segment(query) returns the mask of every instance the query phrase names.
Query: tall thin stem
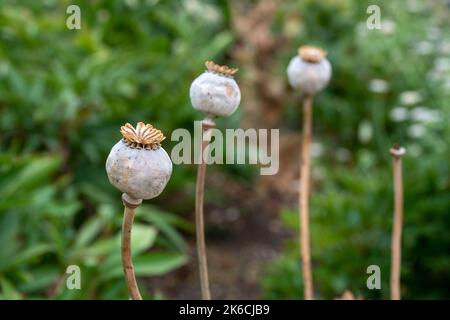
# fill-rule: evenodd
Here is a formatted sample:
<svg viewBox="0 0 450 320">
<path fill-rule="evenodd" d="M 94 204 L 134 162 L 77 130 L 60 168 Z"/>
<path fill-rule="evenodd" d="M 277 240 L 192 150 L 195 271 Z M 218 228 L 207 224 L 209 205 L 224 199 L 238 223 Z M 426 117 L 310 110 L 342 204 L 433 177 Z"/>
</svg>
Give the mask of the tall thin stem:
<svg viewBox="0 0 450 320">
<path fill-rule="evenodd" d="M 131 246 L 131 231 L 134 218 L 135 214 L 135 210 L 140 204 L 135 203 L 131 203 L 123 198 L 127 197 L 124 195 L 122 198 L 124 205 L 124 213 L 122 229 L 122 242 L 121 246 L 122 260 L 122 265 L 128 290 L 132 300 L 142 300 L 142 298 L 136 281 L 133 264 L 132 265 Z"/>
<path fill-rule="evenodd" d="M 310 247 L 309 222 L 309 192 L 310 170 L 310 148 L 312 137 L 312 106 L 313 100 L 312 96 L 306 96 L 303 101 L 303 123 L 302 146 L 302 151 L 300 165 L 300 179 L 299 202 L 300 215 L 299 219 L 300 223 L 300 244 L 302 261 L 304 288 L 304 298 L 307 300 L 313 300 L 313 283 L 311 266 Z"/>
<path fill-rule="evenodd" d="M 400 283 L 401 261 L 401 242 L 403 218 L 403 194 L 402 171 L 402 162 L 401 157 L 402 153 L 399 153 L 400 148 L 395 146 L 390 150 L 394 157 L 393 162 L 394 190 L 394 209 L 393 226 L 391 248 L 392 253 L 391 272 L 390 280 L 391 300 L 401 300 Z"/>
<path fill-rule="evenodd" d="M 215 123 L 208 119 L 205 119 L 202 123 L 202 139 L 198 169 L 196 189 L 195 216 L 196 227 L 197 249 L 199 268 L 201 291 L 203 300 L 211 300 L 208 275 L 207 259 L 204 229 L 204 215 L 203 211 L 205 179 L 206 173 L 206 164 L 204 160 L 204 155 L 208 149 L 210 138 L 211 140 L 211 129 Z"/>
</svg>

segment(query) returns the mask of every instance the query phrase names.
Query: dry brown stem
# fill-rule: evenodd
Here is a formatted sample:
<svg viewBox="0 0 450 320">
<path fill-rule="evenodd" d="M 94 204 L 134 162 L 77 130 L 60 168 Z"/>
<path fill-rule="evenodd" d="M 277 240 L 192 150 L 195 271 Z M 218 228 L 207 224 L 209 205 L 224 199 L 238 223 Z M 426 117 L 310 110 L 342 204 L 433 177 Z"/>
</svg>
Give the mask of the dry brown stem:
<svg viewBox="0 0 450 320">
<path fill-rule="evenodd" d="M 209 285 L 207 261 L 206 248 L 204 230 L 204 214 L 203 210 L 204 198 L 204 191 L 206 171 L 206 165 L 204 157 L 207 152 L 211 135 L 211 129 L 214 125 L 213 121 L 205 119 L 202 123 L 202 130 L 203 134 L 200 153 L 200 159 L 198 167 L 196 190 L 195 215 L 196 230 L 197 246 L 200 280 L 202 296 L 203 300 L 210 300 L 211 298 Z"/>
<path fill-rule="evenodd" d="M 127 196 L 124 194 L 122 198 L 124 206 L 124 215 L 122 229 L 122 243 L 121 247 L 122 259 L 122 265 L 128 290 L 130 294 L 131 300 L 142 300 L 142 298 L 136 281 L 133 264 L 132 265 L 131 244 L 131 231 L 135 213 L 135 209 L 140 205 L 140 201 L 132 202 L 126 200 Z"/>
<path fill-rule="evenodd" d="M 306 96 L 303 101 L 303 122 L 302 151 L 300 165 L 300 179 L 299 202 L 300 215 L 299 219 L 300 223 L 300 244 L 302 261 L 304 288 L 304 298 L 307 300 L 312 300 L 314 295 L 313 290 L 313 283 L 311 266 L 310 247 L 309 222 L 309 192 L 310 170 L 310 149 L 312 137 L 312 108 L 313 98 L 310 96 Z"/>
<path fill-rule="evenodd" d="M 397 145 L 390 149 L 393 156 L 394 195 L 394 210 L 392 238 L 391 249 L 392 253 L 391 272 L 390 280 L 391 300 L 401 300 L 400 283 L 401 261 L 401 242 L 403 218 L 403 194 L 402 171 L 402 162 L 401 158 L 405 151 L 405 149 Z"/>
</svg>

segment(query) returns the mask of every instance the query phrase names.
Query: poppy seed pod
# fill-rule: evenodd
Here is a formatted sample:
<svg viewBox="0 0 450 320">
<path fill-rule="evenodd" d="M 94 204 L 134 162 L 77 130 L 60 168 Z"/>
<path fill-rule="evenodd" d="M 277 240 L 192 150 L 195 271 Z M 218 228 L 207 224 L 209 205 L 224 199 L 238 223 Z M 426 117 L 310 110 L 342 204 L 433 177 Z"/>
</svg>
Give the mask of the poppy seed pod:
<svg viewBox="0 0 450 320">
<path fill-rule="evenodd" d="M 166 151 L 159 145 L 165 138 L 161 131 L 154 128 L 150 124 L 146 124 L 139 122 L 135 128 L 128 123 L 120 128 L 121 133 L 123 137 L 111 150 L 106 162 L 106 169 L 109 180 L 114 186 L 130 197 L 136 199 L 150 199 L 156 197 L 162 192 L 171 176 L 172 170 L 172 162 Z"/>
<path fill-rule="evenodd" d="M 218 65 L 211 61 L 205 63 L 207 70 L 193 81 L 190 88 L 190 97 L 193 108 L 202 111 L 207 117 L 224 116 L 229 116 L 238 108 L 241 97 L 240 89 L 233 77 L 233 75 L 239 70 L 237 69 Z"/>
<path fill-rule="evenodd" d="M 308 46 L 301 46 L 298 51 L 298 55 L 292 58 L 288 66 L 287 71 L 288 79 L 290 84 L 294 89 L 298 89 L 303 93 L 307 95 L 313 95 L 325 88 L 331 77 L 332 70 L 330 62 L 326 58 L 326 52 L 319 48 Z"/>
<path fill-rule="evenodd" d="M 394 144 L 392 148 L 390 150 L 391 155 L 396 156 L 394 157 L 399 157 L 403 156 L 406 152 L 406 148 L 403 147 L 398 144 Z"/>
</svg>

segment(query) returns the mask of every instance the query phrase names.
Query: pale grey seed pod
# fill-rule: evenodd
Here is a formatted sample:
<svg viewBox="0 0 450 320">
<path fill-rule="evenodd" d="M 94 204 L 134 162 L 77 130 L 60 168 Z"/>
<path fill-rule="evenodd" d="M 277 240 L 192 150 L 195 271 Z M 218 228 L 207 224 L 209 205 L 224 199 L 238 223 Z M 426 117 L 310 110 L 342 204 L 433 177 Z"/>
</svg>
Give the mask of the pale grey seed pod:
<svg viewBox="0 0 450 320">
<path fill-rule="evenodd" d="M 331 64 L 326 58 L 326 52 L 319 48 L 308 46 L 299 47 L 299 52 L 297 56 L 293 57 L 290 62 L 287 69 L 288 81 L 292 87 L 307 95 L 313 95 L 325 88 L 331 78 L 332 70 Z"/>
<path fill-rule="evenodd" d="M 235 112 L 239 105 L 241 99 L 241 95 L 239 87 L 233 77 L 233 75 L 239 70 L 237 69 L 218 65 L 211 61 L 205 63 L 207 70 L 193 81 L 190 88 L 190 98 L 194 109 L 201 111 L 208 117 L 223 116 L 228 116 Z"/>
<path fill-rule="evenodd" d="M 121 127 L 121 132 L 124 138 L 114 145 L 106 161 L 106 169 L 109 181 L 117 188 L 130 197 L 136 199 L 150 199 L 156 197 L 163 191 L 169 180 L 172 172 L 172 162 L 169 156 L 166 152 L 160 145 L 161 141 L 165 138 L 161 132 L 150 125 L 139 122 L 135 128 L 128 123 Z"/>
<path fill-rule="evenodd" d="M 403 147 L 398 144 L 394 144 L 390 150 L 391 155 L 393 155 L 395 157 L 399 157 L 403 156 L 406 152 L 406 148 Z"/>
</svg>

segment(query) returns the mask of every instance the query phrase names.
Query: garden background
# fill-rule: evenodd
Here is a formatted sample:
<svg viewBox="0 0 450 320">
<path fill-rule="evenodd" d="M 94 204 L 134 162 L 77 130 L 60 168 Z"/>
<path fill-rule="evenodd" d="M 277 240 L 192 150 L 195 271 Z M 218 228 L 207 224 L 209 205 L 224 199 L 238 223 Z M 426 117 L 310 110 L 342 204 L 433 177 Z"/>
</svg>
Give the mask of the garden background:
<svg viewBox="0 0 450 320">
<path fill-rule="evenodd" d="M 87 299 L 128 298 L 120 260 L 120 228 L 123 210 L 119 191 L 108 183 L 104 166 L 109 150 L 120 138 L 119 128 L 126 122 L 148 121 L 168 135 L 176 128 L 193 129 L 193 121 L 202 118 L 190 105 L 189 85 L 204 69 L 205 59 L 241 68 L 236 77 L 242 92 L 241 108 L 230 118 L 217 120 L 218 128 L 280 128 L 280 172 L 274 176 L 260 176 L 256 165 L 209 165 L 205 200 L 206 231 L 212 298 L 258 298 L 289 299 L 302 298 L 302 281 L 297 239 L 297 196 L 301 117 L 298 96 L 288 87 L 285 68 L 299 45 L 312 44 L 326 49 L 334 70 L 330 84 L 315 100 L 311 213 L 313 273 L 317 298 L 331 299 L 348 290 L 367 299 L 389 298 L 390 238 L 393 206 L 390 146 L 396 141 L 408 148 L 404 161 L 405 205 L 402 268 L 402 297 L 416 299 L 450 298 L 450 122 L 450 1 L 393 0 L 389 1 L 333 0 L 263 1 L 53 0 L 0 0 L 0 299 Z M 133 233 L 133 252 L 136 271 L 145 299 L 200 299 L 193 227 L 195 165 L 176 165 L 165 193 L 139 208 Z M 82 290 L 68 290 L 64 284 L 68 265 L 79 265 L 82 272 Z M 81 30 L 66 29 L 66 8 L 73 3 L 81 7 Z M 382 290 L 368 290 L 366 268 L 373 263 L 381 267 Z M 370 30 L 366 24 L 368 6 L 375 4 L 381 8 L 381 29 Z M 163 146 L 169 153 L 173 145 L 167 138 Z"/>
</svg>

